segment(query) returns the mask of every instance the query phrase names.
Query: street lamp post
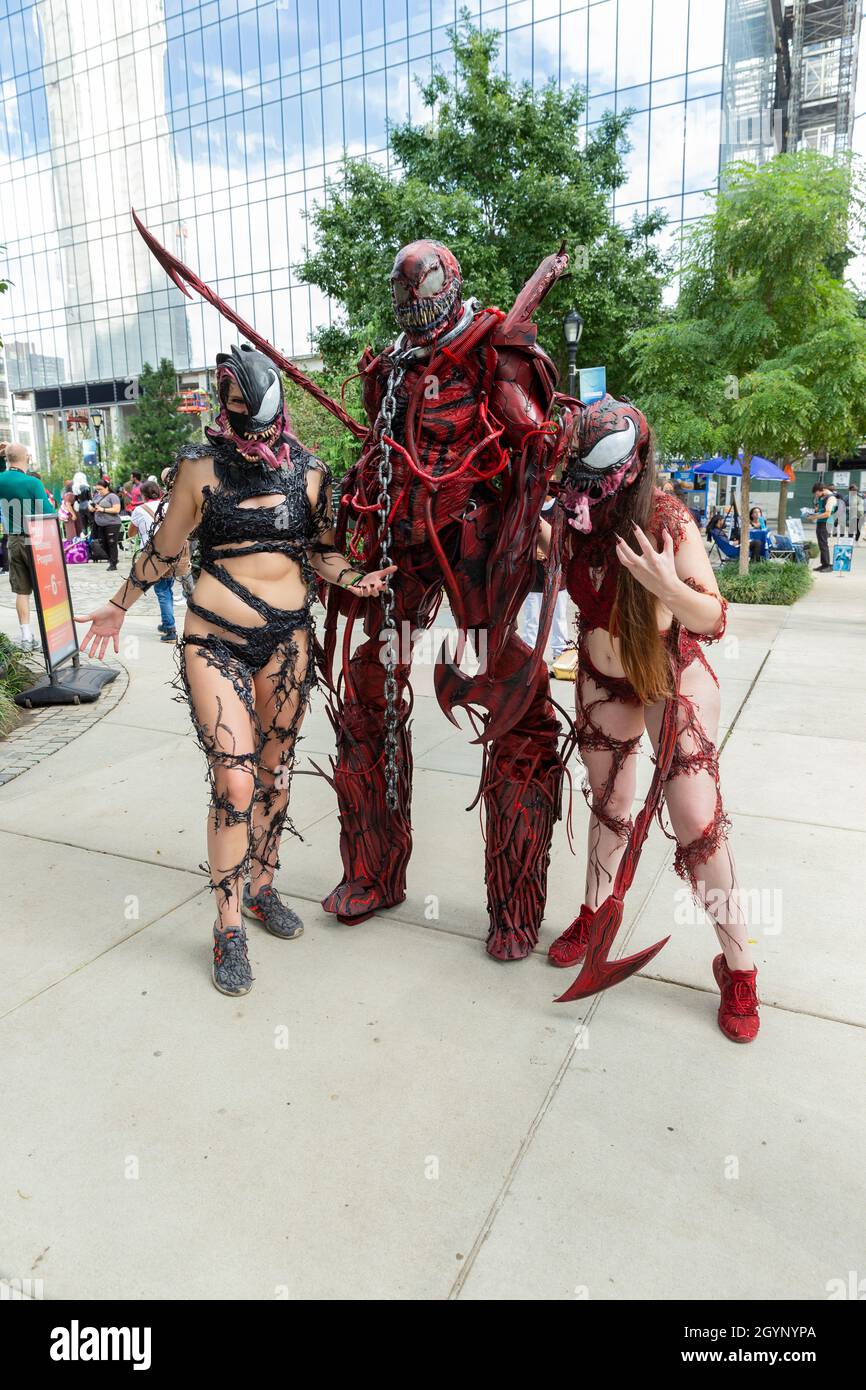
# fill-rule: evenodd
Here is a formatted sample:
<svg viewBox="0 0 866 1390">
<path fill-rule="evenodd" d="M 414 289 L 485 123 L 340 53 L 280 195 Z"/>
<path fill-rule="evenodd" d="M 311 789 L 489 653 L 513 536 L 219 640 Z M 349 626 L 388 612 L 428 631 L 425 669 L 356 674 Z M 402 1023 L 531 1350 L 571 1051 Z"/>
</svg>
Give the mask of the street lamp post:
<svg viewBox="0 0 866 1390">
<path fill-rule="evenodd" d="M 90 419 L 96 433 L 97 457 L 97 462 L 101 478 L 102 475 L 101 452 L 101 447 L 100 434 L 103 422 L 103 414 L 98 410 L 90 411 Z"/>
<path fill-rule="evenodd" d="M 563 322 L 563 332 L 567 348 L 568 360 L 568 392 L 570 396 L 574 397 L 576 393 L 576 369 L 577 349 L 583 332 L 584 320 L 577 310 L 573 308 L 566 313 Z"/>
</svg>

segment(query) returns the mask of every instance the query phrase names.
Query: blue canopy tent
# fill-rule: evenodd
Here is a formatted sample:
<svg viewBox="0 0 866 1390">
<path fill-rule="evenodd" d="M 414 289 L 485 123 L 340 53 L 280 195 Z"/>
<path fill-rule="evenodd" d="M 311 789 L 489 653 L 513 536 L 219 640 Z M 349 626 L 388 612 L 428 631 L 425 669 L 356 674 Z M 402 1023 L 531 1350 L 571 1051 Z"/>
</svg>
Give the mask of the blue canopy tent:
<svg viewBox="0 0 866 1390">
<path fill-rule="evenodd" d="M 711 473 L 721 476 L 742 477 L 742 465 L 740 457 L 735 458 L 716 456 L 695 465 L 694 472 Z M 750 468 L 750 477 L 755 480 L 772 481 L 788 481 L 788 476 L 772 462 L 760 456 L 753 456 Z"/>
</svg>

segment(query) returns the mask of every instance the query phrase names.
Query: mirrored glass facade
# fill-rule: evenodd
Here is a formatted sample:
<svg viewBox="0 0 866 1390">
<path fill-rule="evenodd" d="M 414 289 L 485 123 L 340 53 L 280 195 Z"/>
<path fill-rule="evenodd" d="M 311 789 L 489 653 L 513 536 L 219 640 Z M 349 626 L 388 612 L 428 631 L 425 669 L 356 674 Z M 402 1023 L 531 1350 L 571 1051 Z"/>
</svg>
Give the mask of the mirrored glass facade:
<svg viewBox="0 0 866 1390">
<path fill-rule="evenodd" d="M 0 0 L 0 236 L 13 286 L 0 302 L 0 317 L 12 389 L 129 378 L 147 361 L 169 355 L 179 370 L 204 368 L 231 334 L 214 310 L 181 298 L 133 231 L 128 209 L 133 205 L 155 234 L 277 345 L 298 356 L 311 351 L 311 331 L 329 320 L 329 303 L 293 274 L 308 239 L 306 216 L 345 153 L 388 164 L 387 122 L 426 117 L 415 82 L 450 64 L 447 30 L 462 6 L 450 0 L 38 0 Z M 612 213 L 621 220 L 660 205 L 670 218 L 664 241 L 703 210 L 718 176 L 725 0 L 516 0 L 468 0 L 474 22 L 502 32 L 500 63 L 516 80 L 586 85 L 588 128 L 608 109 L 633 108 L 627 182 L 617 195 Z"/>
</svg>

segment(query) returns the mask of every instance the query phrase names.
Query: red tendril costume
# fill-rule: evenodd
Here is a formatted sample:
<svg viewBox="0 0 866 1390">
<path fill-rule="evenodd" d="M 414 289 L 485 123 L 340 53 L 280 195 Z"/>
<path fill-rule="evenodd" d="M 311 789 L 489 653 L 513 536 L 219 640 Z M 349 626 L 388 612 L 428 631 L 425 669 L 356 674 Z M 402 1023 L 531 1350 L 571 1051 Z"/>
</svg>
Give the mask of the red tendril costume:
<svg viewBox="0 0 866 1390">
<path fill-rule="evenodd" d="M 400 250 L 390 280 L 396 317 L 404 330 L 395 343 L 377 356 L 368 348 L 359 365 L 371 433 L 344 489 L 337 540 L 364 569 L 396 563 L 392 597 L 364 609 L 365 642 L 349 657 L 357 601 L 331 590 L 325 650 L 334 652 L 338 607 L 346 613 L 340 697 L 332 714 L 338 745 L 331 778 L 339 800 L 344 878 L 322 905 L 347 922 L 403 901 L 407 863 L 411 852 L 411 637 L 431 626 L 445 592 L 459 631 L 454 659 L 436 663 L 436 694 L 449 719 L 457 706 L 466 707 L 485 752 L 480 795 L 485 817 L 488 952 L 499 960 L 523 959 L 536 944 L 545 901 L 550 842 L 559 812 L 562 766 L 546 667 L 515 635 L 514 621 L 530 584 L 538 518 L 554 459 L 554 438 L 549 416 L 556 379 L 555 367 L 536 344 L 531 312 L 567 263 L 563 252 L 544 261 L 508 315 L 463 299 L 459 265 L 448 248 L 423 240 Z M 484 664 L 476 677 L 465 676 L 459 664 L 468 644 Z M 393 644 L 393 662 L 383 661 L 383 630 Z"/>
<path fill-rule="evenodd" d="M 620 982 L 653 958 L 668 938 L 625 959 L 608 959 L 622 917 L 624 896 L 633 879 L 650 824 L 666 803 L 677 841 L 674 866 L 714 918 L 722 935 L 737 913 L 735 872 L 726 837 L 728 822 L 722 806 L 716 746 L 707 728 L 718 720 L 718 683 L 699 643 L 718 640 L 725 631 L 726 604 L 721 598 L 719 626 L 711 635 L 690 633 L 676 621 L 661 638 L 669 660 L 673 694 L 646 707 L 628 680 L 600 672 L 589 656 L 588 636 L 600 627 L 616 635 L 615 601 L 621 567 L 616 555 L 616 532 L 624 529 L 622 506 L 626 491 L 652 463 L 647 421 L 633 405 L 608 397 L 589 407 L 562 400 L 563 429 L 559 448 L 570 456 L 558 494 L 564 518 L 569 522 L 565 582 L 578 611 L 579 655 L 576 680 L 577 740 L 587 774 L 584 790 L 591 810 L 587 879 L 600 903 L 583 911 L 562 939 L 579 929 L 584 913 L 588 924 L 586 957 L 578 978 L 560 998 L 562 1002 L 589 995 Z M 686 508 L 673 496 L 656 490 L 648 530 L 657 546 L 668 531 L 677 551 L 692 521 Z M 654 773 L 645 804 L 632 820 L 636 759 L 644 728 L 655 746 Z M 687 581 L 695 589 L 707 593 L 696 581 Z"/>
<path fill-rule="evenodd" d="M 404 899 L 406 867 L 411 850 L 411 645 L 401 635 L 428 629 L 446 592 L 458 630 L 454 657 L 436 666 L 437 700 L 454 723 L 454 709 L 466 708 L 485 753 L 480 795 L 485 815 L 488 952 L 502 961 L 526 957 L 536 942 L 545 901 L 550 842 L 559 810 L 563 769 L 543 653 L 553 612 L 554 584 L 548 581 L 534 653 L 515 634 L 516 618 L 533 578 L 539 514 L 556 460 L 556 431 L 550 415 L 557 375 L 551 360 L 537 347 L 533 311 L 568 263 L 563 249 L 543 261 L 507 314 L 463 300 L 460 268 L 449 249 L 432 240 L 412 243 L 398 254 L 390 280 L 395 314 L 403 331 L 395 343 L 377 356 L 367 349 L 360 364 L 369 427 L 353 419 L 153 237 L 133 213 L 137 229 L 174 282 L 185 294 L 189 285 L 239 328 L 240 332 L 363 441 L 362 453 L 345 483 L 336 538 L 363 570 L 399 566 L 381 601 L 364 603 L 365 643 L 350 657 L 350 644 L 360 600 L 331 586 L 325 648 L 329 672 L 335 648 L 339 610 L 348 617 L 342 645 L 342 674 L 331 713 L 338 741 L 330 779 L 338 796 L 344 878 L 323 903 L 343 921 L 356 921 Z M 475 675 L 465 674 L 461 662 L 468 645 L 482 661 Z"/>
</svg>

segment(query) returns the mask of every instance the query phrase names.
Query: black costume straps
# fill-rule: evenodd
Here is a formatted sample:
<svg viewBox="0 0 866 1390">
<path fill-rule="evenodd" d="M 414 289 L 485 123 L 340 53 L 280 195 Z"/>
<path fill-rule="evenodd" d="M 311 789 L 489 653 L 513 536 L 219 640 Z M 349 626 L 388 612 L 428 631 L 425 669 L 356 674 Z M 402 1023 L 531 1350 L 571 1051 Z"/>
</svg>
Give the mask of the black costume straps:
<svg viewBox="0 0 866 1390">
<path fill-rule="evenodd" d="M 174 469 L 149 542 L 140 555 L 130 582 L 144 590 L 181 557 L 160 554 L 159 524 L 170 501 L 170 490 L 184 459 L 212 457 L 217 484 L 206 486 L 197 533 L 201 570 L 217 580 L 249 609 L 252 622 L 244 625 L 190 598 L 187 611 L 216 631 L 184 634 L 179 646 L 179 670 L 175 685 L 189 706 L 196 737 L 206 756 L 214 829 L 246 826 L 245 853 L 230 863 L 209 864 L 211 884 L 229 904 L 256 862 L 271 878 L 279 866 L 279 844 L 284 828 L 301 838 L 288 817 L 289 792 L 299 731 L 315 682 L 315 634 L 311 606 L 314 576 L 309 555 L 334 550 L 322 539 L 332 526 L 330 473 L 326 466 L 292 441 L 289 466 L 275 468 L 240 457 L 230 442 L 217 438 L 210 445 L 188 445 Z M 248 589 L 225 566 L 230 559 L 265 553 L 283 554 L 297 562 L 308 591 L 303 606 L 294 610 L 278 609 Z M 322 473 L 317 502 L 311 505 L 306 489 L 309 469 Z M 274 495 L 281 499 L 274 505 L 241 506 L 242 501 Z M 239 839 L 228 834 L 214 841 L 219 845 L 239 847 Z"/>
</svg>

